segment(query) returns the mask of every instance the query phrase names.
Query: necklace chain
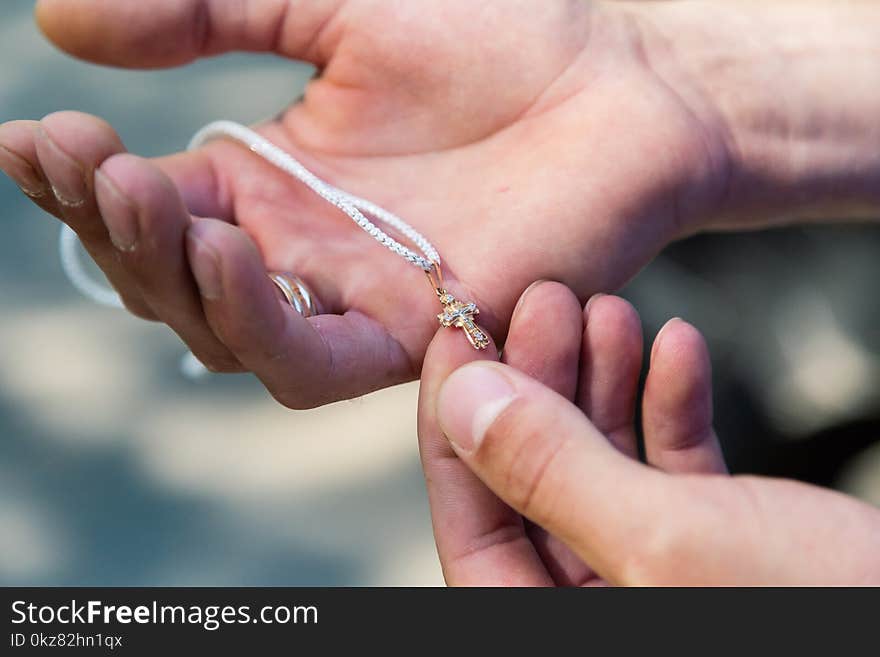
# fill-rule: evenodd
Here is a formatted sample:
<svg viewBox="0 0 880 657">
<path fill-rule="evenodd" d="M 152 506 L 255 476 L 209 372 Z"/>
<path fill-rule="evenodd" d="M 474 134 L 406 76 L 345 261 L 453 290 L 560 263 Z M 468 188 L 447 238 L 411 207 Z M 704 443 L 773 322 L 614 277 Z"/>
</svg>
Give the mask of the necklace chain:
<svg viewBox="0 0 880 657">
<path fill-rule="evenodd" d="M 299 180 L 319 196 L 345 213 L 361 228 L 386 248 L 427 272 L 440 263 L 440 256 L 432 244 L 409 224 L 396 215 L 370 201 L 350 194 L 322 180 L 291 155 L 254 131 L 240 124 L 230 121 L 215 121 L 205 126 L 194 135 L 188 147 L 192 150 L 209 141 L 220 138 L 228 138 L 239 142 L 271 164 Z M 415 245 L 422 254 L 417 253 L 388 235 L 366 217 L 364 212 L 397 230 Z"/>
</svg>

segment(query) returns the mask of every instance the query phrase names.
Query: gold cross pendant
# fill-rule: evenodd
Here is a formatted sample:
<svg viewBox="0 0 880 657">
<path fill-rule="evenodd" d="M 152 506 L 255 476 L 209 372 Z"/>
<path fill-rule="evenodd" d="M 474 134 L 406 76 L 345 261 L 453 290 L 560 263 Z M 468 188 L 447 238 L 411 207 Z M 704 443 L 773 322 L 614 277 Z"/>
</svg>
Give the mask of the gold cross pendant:
<svg viewBox="0 0 880 657">
<path fill-rule="evenodd" d="M 479 314 L 479 310 L 474 303 L 461 301 L 444 291 L 438 289 L 440 302 L 444 305 L 443 312 L 437 316 L 442 327 L 457 327 L 463 329 L 468 340 L 475 349 L 484 349 L 489 345 L 489 340 L 485 333 L 477 326 L 473 319 L 475 315 Z"/>
<path fill-rule="evenodd" d="M 437 315 L 441 327 L 455 327 L 462 328 L 470 344 L 476 349 L 481 350 L 487 348 L 489 344 L 489 338 L 477 325 L 473 319 L 480 311 L 474 303 L 460 301 L 446 291 L 443 286 L 442 270 L 436 261 L 431 270 L 426 271 L 429 283 L 437 295 L 440 302 L 443 306 L 443 312 Z"/>
</svg>

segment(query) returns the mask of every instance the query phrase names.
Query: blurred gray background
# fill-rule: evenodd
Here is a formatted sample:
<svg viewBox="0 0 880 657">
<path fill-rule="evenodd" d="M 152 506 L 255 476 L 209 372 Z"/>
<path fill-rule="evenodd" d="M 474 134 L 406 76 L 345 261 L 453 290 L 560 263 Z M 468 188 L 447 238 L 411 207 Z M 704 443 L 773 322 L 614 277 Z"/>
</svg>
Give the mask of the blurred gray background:
<svg viewBox="0 0 880 657">
<path fill-rule="evenodd" d="M 0 176 L 0 212 L 5 237 L 0 243 L 0 585 L 425 585 L 441 583 L 418 458 L 415 430 L 416 383 L 310 412 L 281 409 L 248 375 L 214 376 L 195 384 L 181 377 L 177 365 L 184 348 L 170 332 L 80 299 L 64 278 L 57 259 L 57 222 L 36 209 L 7 178 Z M 641 312 L 649 338 L 670 316 L 681 315 L 707 334 L 715 367 L 717 425 L 733 470 L 795 477 L 835 487 L 880 505 L 880 301 L 876 291 L 880 268 L 880 228 L 873 226 L 786 229 L 754 234 L 697 237 L 671 247 L 623 291 Z M 230 55 L 170 71 L 134 73 L 85 65 L 54 51 L 33 27 L 30 2 L 5 2 L 0 27 L 0 121 L 40 117 L 63 108 L 98 114 L 116 127 L 130 151 L 149 156 L 179 150 L 202 124 L 220 117 L 249 123 L 273 114 L 294 97 L 312 70 L 266 56 Z"/>
</svg>

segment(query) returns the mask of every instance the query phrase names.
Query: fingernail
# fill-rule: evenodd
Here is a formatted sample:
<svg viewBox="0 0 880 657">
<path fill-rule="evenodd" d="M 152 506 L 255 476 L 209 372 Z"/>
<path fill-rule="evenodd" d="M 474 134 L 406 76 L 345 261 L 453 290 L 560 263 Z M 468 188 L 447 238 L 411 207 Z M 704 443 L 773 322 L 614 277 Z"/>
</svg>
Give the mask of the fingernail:
<svg viewBox="0 0 880 657">
<path fill-rule="evenodd" d="M 35 128 L 38 149 L 43 149 L 47 157 L 40 156 L 41 163 L 49 180 L 54 194 L 59 203 L 68 207 L 78 207 L 84 205 L 88 192 L 84 172 L 81 166 L 58 146 L 42 127 Z"/>
<path fill-rule="evenodd" d="M 543 283 L 547 282 L 546 279 L 539 279 L 531 284 L 524 290 L 516 304 L 513 311 L 511 317 L 515 317 L 519 308 L 523 305 L 524 301 L 531 291 L 536 287 Z"/>
<path fill-rule="evenodd" d="M 675 322 L 679 322 L 684 321 L 679 317 L 674 317 L 667 321 L 656 335 L 651 351 L 651 361 L 653 361 L 655 357 L 655 354 L 661 343 L 663 334 L 666 330 L 671 324 Z"/>
<path fill-rule="evenodd" d="M 95 191 L 98 199 L 102 217 L 109 234 L 110 240 L 117 249 L 124 252 L 131 252 L 135 250 L 139 235 L 138 213 L 134 205 L 113 180 L 109 174 L 99 169 L 95 171 Z"/>
<path fill-rule="evenodd" d="M 442 430 L 455 449 L 467 453 L 475 451 L 481 443 L 488 429 L 499 415 L 516 396 L 515 390 L 507 377 L 490 363 L 472 363 L 457 370 L 445 381 L 438 395 L 438 419 Z"/>
<path fill-rule="evenodd" d="M 0 167 L 19 187 L 25 194 L 33 198 L 39 198 L 45 196 L 49 187 L 27 160 L 4 146 L 0 145 Z"/>
<path fill-rule="evenodd" d="M 585 306 L 585 312 L 588 313 L 591 306 L 596 300 L 602 297 L 607 296 L 605 293 L 599 293 L 595 294 L 589 298 Z"/>
<path fill-rule="evenodd" d="M 215 300 L 220 298 L 222 294 L 222 284 L 218 256 L 215 250 L 204 241 L 194 234 L 193 226 L 187 233 L 187 250 L 191 269 L 202 297 L 209 300 Z"/>
</svg>

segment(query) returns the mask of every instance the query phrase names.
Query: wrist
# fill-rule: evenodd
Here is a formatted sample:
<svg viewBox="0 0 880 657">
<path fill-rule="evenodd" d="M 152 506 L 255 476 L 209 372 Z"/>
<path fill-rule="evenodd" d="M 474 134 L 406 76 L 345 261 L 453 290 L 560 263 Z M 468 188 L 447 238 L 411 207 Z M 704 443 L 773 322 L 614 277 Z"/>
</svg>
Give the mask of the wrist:
<svg viewBox="0 0 880 657">
<path fill-rule="evenodd" d="M 868 2 L 779 1 L 724 4 L 678 0 L 670 2 L 624 5 L 637 18 L 643 38 L 646 59 L 664 81 L 677 92 L 708 129 L 719 135 L 725 146 L 727 164 L 722 194 L 697 224 L 706 228 L 765 223 L 781 219 L 851 218 L 880 217 L 880 4 Z"/>
</svg>

